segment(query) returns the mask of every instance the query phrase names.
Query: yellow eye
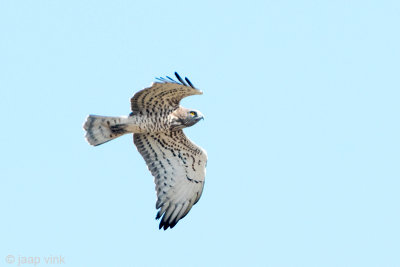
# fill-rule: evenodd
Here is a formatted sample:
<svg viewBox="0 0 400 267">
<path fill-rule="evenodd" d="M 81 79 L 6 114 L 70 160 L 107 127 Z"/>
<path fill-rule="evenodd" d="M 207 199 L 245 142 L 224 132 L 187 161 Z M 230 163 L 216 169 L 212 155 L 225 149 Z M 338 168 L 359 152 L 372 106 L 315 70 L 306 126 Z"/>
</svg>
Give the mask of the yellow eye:
<svg viewBox="0 0 400 267">
<path fill-rule="evenodd" d="M 192 111 L 190 113 L 191 116 L 196 116 L 196 112 Z"/>
</svg>

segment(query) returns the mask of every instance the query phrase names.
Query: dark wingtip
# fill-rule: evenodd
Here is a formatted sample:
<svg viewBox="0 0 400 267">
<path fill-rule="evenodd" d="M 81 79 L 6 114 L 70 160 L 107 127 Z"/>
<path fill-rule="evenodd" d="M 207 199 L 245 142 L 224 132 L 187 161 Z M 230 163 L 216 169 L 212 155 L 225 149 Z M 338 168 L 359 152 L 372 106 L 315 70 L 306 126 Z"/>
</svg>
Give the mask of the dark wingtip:
<svg viewBox="0 0 400 267">
<path fill-rule="evenodd" d="M 156 77 L 155 79 L 162 82 L 169 82 L 169 81 L 162 77 Z"/>
<path fill-rule="evenodd" d="M 180 75 L 176 72 L 174 73 L 179 82 L 168 76 L 165 77 L 167 78 L 161 77 L 156 77 L 155 79 L 160 82 L 169 83 L 175 83 L 179 84 L 180 81 L 180 83 L 185 86 L 189 86 L 195 89 L 196 89 L 195 87 L 187 77 L 183 80 Z"/>
<path fill-rule="evenodd" d="M 184 85 L 187 86 L 187 84 L 185 82 L 176 71 L 175 74 L 175 75 L 180 82 Z"/>
<path fill-rule="evenodd" d="M 176 81 L 170 77 L 168 76 L 166 76 L 171 82 L 176 83 Z"/>
<path fill-rule="evenodd" d="M 168 224 L 170 223 L 163 221 L 165 220 L 161 220 L 160 225 L 159 223 L 159 227 L 160 231 L 162 228 L 164 231 L 168 229 L 168 228 L 172 228 L 170 229 L 174 228 L 172 227 L 175 226 L 176 223 L 172 225 L 173 224 Z"/>
<path fill-rule="evenodd" d="M 163 227 L 163 230 L 166 230 L 169 226 L 169 225 L 165 220 L 164 222 L 164 218 L 163 218 L 160 223 L 159 226 L 160 231 Z"/>
<path fill-rule="evenodd" d="M 193 88 L 196 88 L 194 86 L 186 76 L 185 79 L 189 85 Z"/>
<path fill-rule="evenodd" d="M 177 221 L 174 221 L 171 225 L 170 223 L 170 227 L 171 229 L 174 228 L 177 223 Z"/>
</svg>

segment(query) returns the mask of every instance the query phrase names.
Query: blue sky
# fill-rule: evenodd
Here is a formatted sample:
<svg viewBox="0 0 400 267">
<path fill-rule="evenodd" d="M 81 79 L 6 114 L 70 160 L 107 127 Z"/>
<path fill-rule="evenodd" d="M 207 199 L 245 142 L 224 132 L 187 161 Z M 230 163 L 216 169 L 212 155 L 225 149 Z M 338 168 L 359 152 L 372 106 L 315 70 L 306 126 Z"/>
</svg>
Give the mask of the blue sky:
<svg viewBox="0 0 400 267">
<path fill-rule="evenodd" d="M 0 266 L 17 266 L 6 262 L 6 257 L 40 257 L 44 266 L 43 257 L 64 256 L 66 266 L 359 266 L 400 266 L 399 164 L 400 158 L 399 94 L 400 49 L 400 4 L 396 1 L 203 1 L 199 2 L 175 1 L 5 1 L 0 2 L 0 45 L 1 179 Z M 175 228 L 166 232 L 158 230 L 153 179 L 128 135 L 98 147 L 89 147 L 83 136 L 82 125 L 87 114 L 126 115 L 130 112 L 129 98 L 137 91 L 149 85 L 156 76 L 172 75 L 174 71 L 188 77 L 205 95 L 186 98 L 181 105 L 201 110 L 206 119 L 185 132 L 192 140 L 207 150 L 209 158 L 204 192 L 199 202 Z"/>
</svg>

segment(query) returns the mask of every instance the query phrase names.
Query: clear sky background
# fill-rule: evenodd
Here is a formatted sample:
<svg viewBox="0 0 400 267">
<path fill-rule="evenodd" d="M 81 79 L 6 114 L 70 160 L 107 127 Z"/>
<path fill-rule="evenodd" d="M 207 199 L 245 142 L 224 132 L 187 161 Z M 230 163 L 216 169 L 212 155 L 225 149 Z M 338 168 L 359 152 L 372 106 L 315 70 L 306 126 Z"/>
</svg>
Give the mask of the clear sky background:
<svg viewBox="0 0 400 267">
<path fill-rule="evenodd" d="M 45 256 L 63 256 L 66 266 L 199 266 L 400 266 L 400 168 L 400 107 L 400 5 L 398 1 L 142 1 L 4 1 L 0 2 L 0 109 L 1 115 L 0 168 L 0 266 L 17 266 L 6 262 L 6 257 L 42 257 L 41 267 Z M 205 94 L 185 99 L 181 105 L 201 110 L 207 118 L 185 132 L 190 138 L 208 151 L 209 158 L 204 192 L 199 202 L 175 228 L 164 232 L 157 229 L 153 178 L 128 135 L 98 147 L 92 147 L 85 141 L 82 126 L 87 114 L 126 115 L 130 112 L 129 98 L 137 91 L 151 84 L 156 76 L 173 75 L 174 70 L 187 77 Z"/>
</svg>

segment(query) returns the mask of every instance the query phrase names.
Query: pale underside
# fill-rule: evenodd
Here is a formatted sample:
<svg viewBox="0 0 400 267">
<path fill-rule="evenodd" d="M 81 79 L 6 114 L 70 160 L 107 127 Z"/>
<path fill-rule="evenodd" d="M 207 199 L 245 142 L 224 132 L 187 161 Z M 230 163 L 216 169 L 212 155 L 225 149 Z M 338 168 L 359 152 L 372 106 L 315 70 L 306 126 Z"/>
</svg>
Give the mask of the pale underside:
<svg viewBox="0 0 400 267">
<path fill-rule="evenodd" d="M 207 157 L 206 152 L 201 148 L 192 143 L 185 135 L 182 130 L 178 130 L 172 131 L 168 129 L 160 131 L 160 127 L 154 127 L 158 131 L 145 133 L 134 133 L 134 143 L 138 150 L 145 160 L 148 167 L 154 178 L 156 186 L 157 198 L 156 208 L 160 209 L 157 214 L 157 219 L 161 218 L 160 227 L 165 229 L 172 227 L 189 212 L 192 207 L 199 199 L 203 190 Z M 195 89 L 187 79 L 188 85 L 178 76 L 177 76 L 181 83 L 176 82 L 169 78 L 169 80 L 164 79 L 160 82 L 153 83 L 151 87 L 142 90 L 135 94 L 131 101 L 132 112 L 131 117 L 146 115 L 152 117 L 151 121 L 158 125 L 168 124 L 167 120 L 169 115 L 179 107 L 180 100 L 186 96 L 203 94 L 200 90 Z"/>
</svg>

